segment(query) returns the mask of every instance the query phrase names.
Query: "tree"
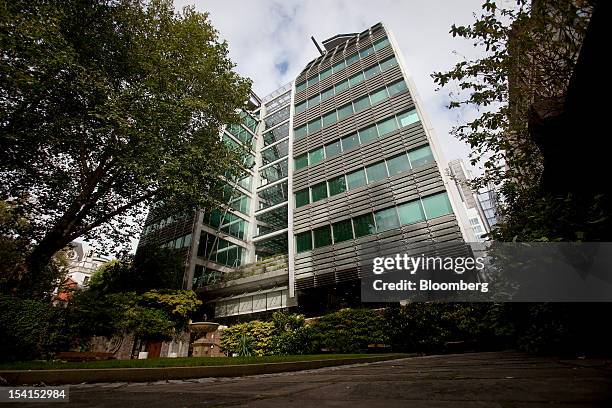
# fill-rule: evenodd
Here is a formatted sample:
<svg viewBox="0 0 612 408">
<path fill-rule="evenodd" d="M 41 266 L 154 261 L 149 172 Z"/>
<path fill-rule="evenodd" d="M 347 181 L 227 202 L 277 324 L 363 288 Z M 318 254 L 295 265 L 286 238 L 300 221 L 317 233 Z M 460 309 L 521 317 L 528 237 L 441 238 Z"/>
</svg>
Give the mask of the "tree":
<svg viewBox="0 0 612 408">
<path fill-rule="evenodd" d="M 219 137 L 220 126 L 238 122 L 237 110 L 247 101 L 250 83 L 233 72 L 226 42 L 220 41 L 207 16 L 188 7 L 175 14 L 171 0 L 52 0 L 1 1 L 0 6 L 0 43 L 3 53 L 0 63 L 0 198 L 15 204 L 30 222 L 32 246 L 22 269 L 37 277 L 55 253 L 77 237 L 125 243 L 133 233 L 146 205 L 160 199 L 176 212 L 219 205 L 223 185 L 218 176 L 239 177 L 242 151 L 225 146 Z"/>
</svg>

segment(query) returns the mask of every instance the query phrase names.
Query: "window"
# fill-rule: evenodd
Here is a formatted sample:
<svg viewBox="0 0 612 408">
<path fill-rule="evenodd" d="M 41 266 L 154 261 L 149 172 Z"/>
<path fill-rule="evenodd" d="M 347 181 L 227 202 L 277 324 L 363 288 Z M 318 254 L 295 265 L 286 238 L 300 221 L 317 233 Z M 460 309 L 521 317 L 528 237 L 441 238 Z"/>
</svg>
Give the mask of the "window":
<svg viewBox="0 0 612 408">
<path fill-rule="evenodd" d="M 318 184 L 311 187 L 312 199 L 313 203 L 321 200 L 327 198 L 327 186 L 326 182 L 324 182 Z"/>
<path fill-rule="evenodd" d="M 346 58 L 346 66 L 348 66 L 350 65 L 359 59 L 359 57 L 357 53 L 353 54 Z"/>
<path fill-rule="evenodd" d="M 323 147 L 320 148 L 312 151 L 308 153 L 309 163 L 310 165 L 314 165 L 320 162 L 325 159 Z"/>
<path fill-rule="evenodd" d="M 298 140 L 306 136 L 307 132 L 307 127 L 308 126 L 304 125 L 300 127 L 295 129 L 294 132 L 294 136 L 295 140 Z"/>
<path fill-rule="evenodd" d="M 336 122 L 336 120 L 337 114 L 335 110 L 323 116 L 322 120 L 323 122 L 323 127 L 327 126 Z"/>
<path fill-rule="evenodd" d="M 404 112 L 398 115 L 398 119 L 401 127 L 407 126 L 411 124 L 415 123 L 419 121 L 419 118 L 417 113 L 416 110 L 411 110 L 413 111 Z"/>
<path fill-rule="evenodd" d="M 296 85 L 296 93 L 298 93 L 306 89 L 307 88 L 307 84 L 305 80 L 304 82 L 301 83 Z"/>
<path fill-rule="evenodd" d="M 389 42 L 388 38 L 385 37 L 385 38 L 379 40 L 374 43 L 374 49 L 378 51 L 379 50 L 383 48 L 389 44 Z"/>
<path fill-rule="evenodd" d="M 308 133 L 313 133 L 321 129 L 321 118 L 318 118 L 308 123 Z"/>
<path fill-rule="evenodd" d="M 307 82 L 308 87 L 315 84 L 319 82 L 319 80 L 318 75 L 316 75 L 308 79 Z"/>
<path fill-rule="evenodd" d="M 407 171 L 411 169 L 410 163 L 406 154 L 400 155 L 387 160 L 387 165 L 389 176 L 393 176 L 402 172 Z"/>
<path fill-rule="evenodd" d="M 387 88 L 383 88 L 376 91 L 370 95 L 372 105 L 373 105 L 384 100 L 388 98 Z"/>
<path fill-rule="evenodd" d="M 354 228 L 355 238 L 357 238 L 372 234 L 375 232 L 375 228 L 374 221 L 372 214 L 368 213 L 354 218 L 353 221 Z"/>
<path fill-rule="evenodd" d="M 295 110 L 296 114 L 305 111 L 307 107 L 307 102 L 305 101 L 295 106 Z"/>
<path fill-rule="evenodd" d="M 334 95 L 334 89 L 335 88 L 331 87 L 321 93 L 321 101 L 324 101 L 328 99 L 332 96 Z"/>
<path fill-rule="evenodd" d="M 320 101 L 320 95 L 318 94 L 313 97 L 309 99 L 308 100 L 308 107 L 312 107 L 318 105 Z"/>
<path fill-rule="evenodd" d="M 306 188 L 304 189 L 299 191 L 295 193 L 295 208 L 299 208 L 304 206 L 310 204 L 310 194 L 309 190 Z"/>
<path fill-rule="evenodd" d="M 333 244 L 332 243 L 331 234 L 331 229 L 329 225 L 325 225 L 327 226 L 320 227 L 313 230 L 314 240 L 314 248 L 318 248 Z"/>
<path fill-rule="evenodd" d="M 352 104 L 348 104 L 343 106 L 338 109 L 338 121 L 345 119 L 353 113 L 353 109 Z"/>
<path fill-rule="evenodd" d="M 346 191 L 346 184 L 344 174 L 333 179 L 328 180 L 329 190 L 329 195 L 332 196 Z"/>
<path fill-rule="evenodd" d="M 333 65 L 332 68 L 333 73 L 335 73 L 345 68 L 345 62 L 346 61 L 342 60 L 341 61 Z"/>
<path fill-rule="evenodd" d="M 353 87 L 364 81 L 364 76 L 361 72 L 349 78 L 349 83 L 351 87 Z"/>
<path fill-rule="evenodd" d="M 397 62 L 394 56 L 390 58 L 385 60 L 380 63 L 381 70 L 384 71 L 385 71 L 394 66 L 397 65 Z"/>
<path fill-rule="evenodd" d="M 311 250 L 312 248 L 312 238 L 311 233 L 312 232 L 308 231 L 306 232 L 300 233 L 296 235 L 296 247 L 298 253 Z"/>
<path fill-rule="evenodd" d="M 398 206 L 398 210 L 401 224 L 406 225 L 415 223 L 420 222 L 425 220 L 425 216 L 423 210 L 420 200 L 408 203 Z"/>
<path fill-rule="evenodd" d="M 384 162 L 381 162 L 367 167 L 366 168 L 368 183 L 373 183 L 385 179 L 387 176 L 387 172 L 386 167 Z"/>
<path fill-rule="evenodd" d="M 370 46 L 360 51 L 359 54 L 361 58 L 364 58 L 373 53 L 374 53 L 374 47 L 372 46 Z"/>
<path fill-rule="evenodd" d="M 336 95 L 349 88 L 349 80 L 345 80 L 335 85 L 335 93 Z"/>
<path fill-rule="evenodd" d="M 294 160 L 295 169 L 297 170 L 305 167 L 308 166 L 308 155 L 306 154 L 302 154 L 294 159 Z"/>
<path fill-rule="evenodd" d="M 347 183 L 348 189 L 352 189 L 357 188 L 366 184 L 365 171 L 362 169 L 357 170 L 357 171 L 347 174 Z"/>
<path fill-rule="evenodd" d="M 335 156 L 341 153 L 341 147 L 339 139 L 338 141 L 329 144 L 325 146 L 325 154 L 327 158 L 330 158 Z"/>
<path fill-rule="evenodd" d="M 408 153 L 412 166 L 412 167 L 416 167 L 424 165 L 433 162 L 434 160 L 431 150 L 429 146 L 424 146 L 424 147 L 414 150 Z"/>
<path fill-rule="evenodd" d="M 368 95 L 365 96 L 354 101 L 354 107 L 355 113 L 359 112 L 369 107 L 370 103 Z"/>
<path fill-rule="evenodd" d="M 358 134 L 354 133 L 342 139 L 341 138 L 342 148 L 343 151 L 347 151 L 359 145 L 360 144 Z"/>
<path fill-rule="evenodd" d="M 364 144 L 376 139 L 378 135 L 377 130 L 375 125 L 366 128 L 359 131 L 359 137 L 362 144 Z"/>
<path fill-rule="evenodd" d="M 375 212 L 374 216 L 375 216 L 377 231 L 380 232 L 387 231 L 395 228 L 399 228 L 399 222 L 397 212 L 395 207 Z"/>
<path fill-rule="evenodd" d="M 445 215 L 452 213 L 452 208 L 446 192 L 434 195 L 422 199 L 424 209 L 427 219 L 430 219 Z"/>
<path fill-rule="evenodd" d="M 332 224 L 333 238 L 335 244 L 340 243 L 349 240 L 353 239 L 353 234 L 351 220 L 342 221 Z"/>
<path fill-rule="evenodd" d="M 406 89 L 407 89 L 406 83 L 402 80 L 388 86 L 388 90 L 391 97 L 392 96 Z"/>
<path fill-rule="evenodd" d="M 321 81 L 328 77 L 332 74 L 332 69 L 331 67 L 324 70 L 325 71 L 320 72 L 320 79 Z"/>
<path fill-rule="evenodd" d="M 394 116 L 393 118 L 388 119 L 377 124 L 379 133 L 380 135 L 384 135 L 393 131 L 397 129 L 397 124 Z"/>
<path fill-rule="evenodd" d="M 379 68 L 378 64 L 377 64 L 365 71 L 365 78 L 367 79 L 371 78 L 380 72 L 380 68 Z"/>
</svg>

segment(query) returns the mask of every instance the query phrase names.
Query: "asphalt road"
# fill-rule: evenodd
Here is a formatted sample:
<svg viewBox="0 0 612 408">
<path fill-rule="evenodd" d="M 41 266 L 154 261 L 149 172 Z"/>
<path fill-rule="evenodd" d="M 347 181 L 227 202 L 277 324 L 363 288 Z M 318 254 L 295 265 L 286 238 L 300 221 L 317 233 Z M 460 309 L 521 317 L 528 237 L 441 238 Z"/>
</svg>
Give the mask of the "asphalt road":
<svg viewBox="0 0 612 408">
<path fill-rule="evenodd" d="M 146 408 L 169 407 L 232 407 L 236 406 L 267 407 L 386 407 L 612 407 L 612 364 L 601 360 L 564 360 L 534 357 L 519 353 L 506 352 L 502 353 L 481 353 L 420 357 L 383 362 L 297 372 L 237 378 L 202 379 L 157 383 L 137 383 L 89 384 L 70 386 L 70 404 L 45 404 L 45 406 L 96 407 L 131 407 Z M 18 407 L 41 407 L 41 404 L 9 404 Z"/>
</svg>

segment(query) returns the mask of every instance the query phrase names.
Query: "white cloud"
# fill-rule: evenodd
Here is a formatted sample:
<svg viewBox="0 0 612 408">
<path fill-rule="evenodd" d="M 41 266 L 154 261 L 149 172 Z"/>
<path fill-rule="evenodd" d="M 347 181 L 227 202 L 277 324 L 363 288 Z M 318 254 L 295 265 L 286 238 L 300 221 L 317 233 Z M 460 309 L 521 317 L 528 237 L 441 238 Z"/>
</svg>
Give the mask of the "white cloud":
<svg viewBox="0 0 612 408">
<path fill-rule="evenodd" d="M 192 3 L 198 11 L 209 12 L 212 23 L 220 31 L 220 36 L 228 41 L 232 60 L 237 64 L 237 72 L 254 80 L 254 91 L 261 96 L 265 96 L 284 84 L 293 80 L 308 62 L 317 56 L 318 52 L 309 37 L 313 35 L 319 42 L 339 33 L 360 32 L 381 21 L 394 33 L 443 149 L 445 157 L 449 160 L 460 157 L 466 159 L 470 148 L 450 135 L 451 127 L 464 121 L 463 113 L 448 110 L 448 90 L 436 91 L 430 73 L 451 68 L 459 58 L 453 51 L 471 58 L 479 53 L 470 42 L 454 38 L 448 33 L 452 24 L 467 24 L 473 21 L 473 13 L 480 10 L 481 0 L 446 1 L 438 0 L 407 1 L 387 0 L 337 0 L 333 1 L 263 0 L 254 1 L 240 0 L 208 1 L 204 0 L 175 0 L 177 9 Z M 286 72 L 280 73 L 277 64 L 288 63 Z"/>
</svg>

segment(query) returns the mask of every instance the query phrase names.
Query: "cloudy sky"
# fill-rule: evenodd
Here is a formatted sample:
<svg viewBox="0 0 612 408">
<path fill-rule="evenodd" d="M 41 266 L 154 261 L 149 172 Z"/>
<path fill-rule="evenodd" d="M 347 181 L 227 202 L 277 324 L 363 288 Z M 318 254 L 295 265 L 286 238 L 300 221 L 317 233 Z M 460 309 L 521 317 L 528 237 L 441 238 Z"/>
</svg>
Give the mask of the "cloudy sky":
<svg viewBox="0 0 612 408">
<path fill-rule="evenodd" d="M 381 21 L 394 33 L 436 133 L 441 142 L 446 159 L 466 158 L 470 149 L 449 134 L 451 127 L 464 120 L 463 113 L 447 110 L 449 89 L 435 91 L 435 86 L 430 76 L 432 72 L 451 68 L 460 59 L 478 55 L 471 42 L 451 37 L 449 30 L 452 24 L 469 24 L 474 20 L 473 13 L 480 12 L 481 0 L 326 0 L 174 0 L 177 10 L 186 5 L 194 5 L 198 11 L 208 12 L 213 24 L 229 44 L 231 58 L 237 65 L 236 69 L 239 73 L 252 79 L 255 92 L 262 97 L 294 79 L 307 63 L 319 54 L 310 39 L 311 34 L 320 42 L 339 33 L 360 32 Z"/>
</svg>

